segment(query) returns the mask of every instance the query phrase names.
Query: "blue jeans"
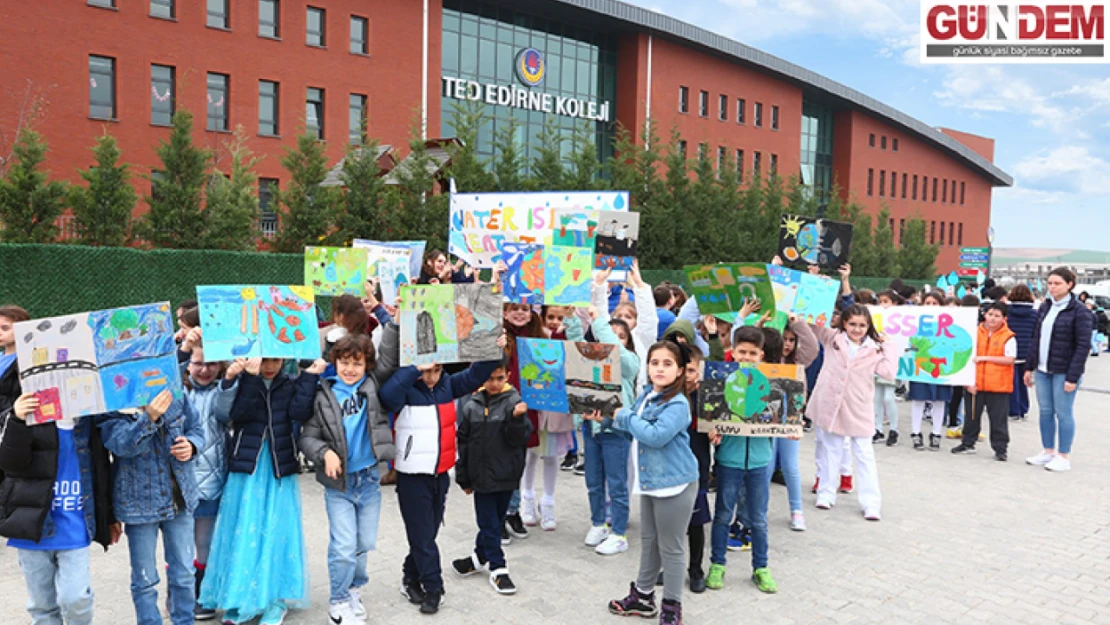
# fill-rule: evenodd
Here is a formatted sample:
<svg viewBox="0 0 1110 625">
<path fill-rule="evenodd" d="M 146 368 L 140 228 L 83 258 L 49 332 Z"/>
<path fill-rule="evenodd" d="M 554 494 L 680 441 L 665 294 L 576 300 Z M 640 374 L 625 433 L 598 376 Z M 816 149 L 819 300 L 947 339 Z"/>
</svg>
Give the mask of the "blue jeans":
<svg viewBox="0 0 1110 625">
<path fill-rule="evenodd" d="M 632 442 L 627 438 L 613 432 L 604 432 L 594 435 L 589 429 L 592 423 L 585 423 L 583 430 L 583 446 L 585 458 L 585 474 L 592 525 L 596 527 L 606 524 L 606 486 L 608 490 L 612 533 L 621 536 L 626 534 L 628 521 L 630 500 L 627 488 L 628 476 L 628 458 Z"/>
<path fill-rule="evenodd" d="M 507 515 L 519 514 L 520 504 L 521 498 L 519 489 L 513 491 L 508 504 Z"/>
<path fill-rule="evenodd" d="M 380 478 L 377 463 L 370 467 L 346 476 L 346 491 L 325 487 L 325 501 L 329 524 L 328 568 L 330 583 L 330 603 L 335 604 L 349 601 L 351 588 L 360 588 L 368 583 L 367 564 L 367 553 L 375 549 L 378 530 L 381 504 Z"/>
<path fill-rule="evenodd" d="M 32 625 L 63 625 L 90 625 L 93 621 L 93 595 L 90 584 L 89 547 L 69 550 L 45 551 L 17 549 L 19 563 L 23 573 L 28 593 L 27 609 L 32 619 Z"/>
<path fill-rule="evenodd" d="M 124 527 L 128 541 L 131 569 L 131 593 L 136 612 L 137 625 L 162 625 L 163 621 L 158 606 L 158 591 L 159 579 L 156 553 L 158 534 L 161 529 L 167 570 L 170 613 L 172 625 L 191 625 L 194 621 L 195 590 L 194 573 L 194 518 L 188 511 L 181 511 L 171 520 L 152 523 L 136 524 L 127 523 Z"/>
<path fill-rule="evenodd" d="M 1043 448 L 1053 449 L 1062 454 L 1070 453 L 1075 431 L 1075 422 L 1073 414 L 1073 408 L 1078 388 L 1073 392 L 1069 393 L 1064 390 L 1066 374 L 1047 374 L 1037 370 L 1035 374 L 1035 387 L 1040 416 L 1040 428 Z"/>
<path fill-rule="evenodd" d="M 802 511 L 802 497 L 799 464 L 799 453 L 800 441 L 787 438 L 774 438 L 773 443 L 773 452 L 779 468 L 782 472 L 787 487 L 789 504 L 791 512 Z M 892 424 L 892 430 L 897 430 L 896 425 Z M 771 477 L 771 472 L 768 472 L 768 481 Z"/>
<path fill-rule="evenodd" d="M 768 539 L 766 515 L 768 509 L 770 466 L 746 470 L 717 464 L 717 491 L 711 537 L 711 563 L 726 565 L 726 558 L 729 529 L 737 502 L 743 505 L 743 520 L 746 528 L 751 531 L 752 556 L 752 569 L 766 568 L 768 560 Z"/>
</svg>

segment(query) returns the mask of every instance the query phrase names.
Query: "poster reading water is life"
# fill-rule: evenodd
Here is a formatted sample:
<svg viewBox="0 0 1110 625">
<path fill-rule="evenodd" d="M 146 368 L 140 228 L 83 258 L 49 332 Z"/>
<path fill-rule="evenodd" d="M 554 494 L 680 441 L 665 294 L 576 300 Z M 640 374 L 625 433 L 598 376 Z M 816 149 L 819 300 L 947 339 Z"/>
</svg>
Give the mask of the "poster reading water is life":
<svg viewBox="0 0 1110 625">
<path fill-rule="evenodd" d="M 257 357 L 313 360 L 321 356 L 321 350 L 314 297 L 311 287 L 302 286 L 247 285 L 197 286 L 205 358 L 210 361 Z"/>
<path fill-rule="evenodd" d="M 972 357 L 975 353 L 978 336 L 978 309 L 969 307 L 899 306 L 887 308 L 870 307 L 874 325 L 879 332 L 886 334 L 886 343 L 902 354 L 899 361 L 897 379 L 939 385 L 969 386 L 976 384 L 976 371 Z"/>
<path fill-rule="evenodd" d="M 38 397 L 40 406 L 27 422 L 34 424 L 145 406 L 162 390 L 170 389 L 176 397 L 181 397 L 181 378 L 177 364 L 173 321 L 169 302 L 157 303 L 21 322 L 14 325 L 18 363 L 22 388 Z"/>
</svg>

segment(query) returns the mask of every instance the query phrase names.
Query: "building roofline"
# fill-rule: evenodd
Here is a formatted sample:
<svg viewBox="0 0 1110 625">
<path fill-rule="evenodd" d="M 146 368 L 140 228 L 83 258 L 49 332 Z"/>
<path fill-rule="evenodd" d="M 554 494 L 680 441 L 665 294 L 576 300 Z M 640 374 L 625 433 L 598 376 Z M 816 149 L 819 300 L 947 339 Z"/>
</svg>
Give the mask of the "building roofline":
<svg viewBox="0 0 1110 625">
<path fill-rule="evenodd" d="M 801 84 L 823 95 L 849 104 L 920 137 L 949 154 L 990 181 L 993 186 L 1013 186 L 1013 180 L 1011 176 L 964 144 L 932 127 L 882 102 L 819 74 L 747 45 L 666 15 L 616 0 L 552 0 L 560 4 L 585 10 L 647 30 L 700 46 Z"/>
</svg>

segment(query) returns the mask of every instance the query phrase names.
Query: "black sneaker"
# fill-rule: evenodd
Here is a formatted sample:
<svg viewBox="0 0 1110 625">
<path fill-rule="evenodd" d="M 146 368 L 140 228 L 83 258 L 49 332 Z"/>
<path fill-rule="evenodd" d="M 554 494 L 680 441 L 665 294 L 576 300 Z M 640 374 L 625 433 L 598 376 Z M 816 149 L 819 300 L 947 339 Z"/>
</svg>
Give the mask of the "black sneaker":
<svg viewBox="0 0 1110 625">
<path fill-rule="evenodd" d="M 977 449 L 972 445 L 970 446 L 962 443 L 957 446 L 951 449 L 951 453 L 956 454 L 975 454 Z"/>
<path fill-rule="evenodd" d="M 425 594 L 419 581 L 413 580 L 403 580 L 400 591 L 402 596 L 406 598 L 411 604 L 418 605 L 422 604 Z"/>
<path fill-rule="evenodd" d="M 919 433 L 915 434 L 911 434 L 911 439 L 913 444 L 913 448 L 919 451 L 924 449 L 923 435 Z"/>
<path fill-rule="evenodd" d="M 440 608 L 444 603 L 444 591 L 426 592 L 420 606 L 420 612 L 424 614 L 436 614 Z"/>
<path fill-rule="evenodd" d="M 698 574 L 689 574 L 689 588 L 691 592 L 698 594 L 705 592 L 707 587 L 706 584 L 706 578 L 704 574 L 698 573 Z"/>
<path fill-rule="evenodd" d="M 658 609 L 654 600 L 654 592 L 645 595 L 640 593 L 636 588 L 634 581 L 630 585 L 630 590 L 629 595 L 622 599 L 610 601 L 608 607 L 611 613 L 624 616 L 639 616 L 645 618 L 650 618 L 658 615 Z"/>
<path fill-rule="evenodd" d="M 872 438 L 872 444 L 876 444 L 885 440 L 885 436 L 881 430 L 876 430 L 876 431 Z"/>
<path fill-rule="evenodd" d="M 886 441 L 886 446 L 891 447 L 896 446 L 899 441 L 899 435 L 897 430 L 891 430 L 887 436 Z"/>
<path fill-rule="evenodd" d="M 775 470 L 772 474 L 771 478 L 771 482 L 782 485 L 786 485 L 785 477 L 781 470 Z"/>
<path fill-rule="evenodd" d="M 1009 459 L 1006 452 L 996 452 L 994 458 L 995 456 L 996 461 L 1005 462 Z"/>
<path fill-rule="evenodd" d="M 514 594 L 517 589 L 510 577 L 507 569 L 502 568 L 491 572 L 489 579 L 491 585 L 497 593 L 505 595 Z"/>
<path fill-rule="evenodd" d="M 467 577 L 472 575 L 481 571 L 484 567 L 479 561 L 475 553 L 463 558 L 457 559 L 452 562 L 452 567 L 457 574 L 462 577 Z"/>
<path fill-rule="evenodd" d="M 508 532 L 515 538 L 520 539 L 524 539 L 528 537 L 528 532 L 518 512 L 514 514 L 507 515 L 506 520 L 506 524 L 508 528 Z"/>
<path fill-rule="evenodd" d="M 502 546 L 506 546 L 512 544 L 512 535 L 510 534 L 506 523 L 503 523 L 501 531 L 501 542 Z"/>
<path fill-rule="evenodd" d="M 571 452 L 568 452 L 564 458 L 561 464 L 560 469 L 566 471 L 573 470 L 577 462 L 577 456 Z"/>
<path fill-rule="evenodd" d="M 215 609 L 210 608 L 206 608 L 197 603 L 194 609 L 194 621 L 206 621 L 215 619 L 217 614 Z"/>
<path fill-rule="evenodd" d="M 574 467 L 574 475 L 585 476 L 585 462 L 584 457 L 578 459 Z"/>
<path fill-rule="evenodd" d="M 930 451 L 939 451 L 941 448 L 941 435 L 930 434 L 929 441 L 929 447 Z"/>
</svg>

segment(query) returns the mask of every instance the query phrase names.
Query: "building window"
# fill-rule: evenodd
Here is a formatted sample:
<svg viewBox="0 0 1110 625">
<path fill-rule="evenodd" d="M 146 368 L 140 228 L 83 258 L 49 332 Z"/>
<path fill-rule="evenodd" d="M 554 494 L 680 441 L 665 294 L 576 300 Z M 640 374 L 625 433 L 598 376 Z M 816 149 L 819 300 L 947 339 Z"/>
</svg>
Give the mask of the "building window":
<svg viewBox="0 0 1110 625">
<path fill-rule="evenodd" d="M 882 150 L 886 150 L 887 146 L 887 139 L 886 135 L 881 137 L 880 145 L 880 149 Z"/>
<path fill-rule="evenodd" d="M 728 96 L 722 94 L 719 97 L 719 121 L 727 121 L 728 115 L 727 110 L 728 100 Z"/>
<path fill-rule="evenodd" d="M 368 55 L 368 18 L 356 16 L 351 16 L 350 29 L 350 52 L 355 54 Z"/>
<path fill-rule="evenodd" d="M 770 158 L 769 177 L 774 178 L 777 174 L 778 158 L 777 154 L 771 154 Z"/>
<path fill-rule="evenodd" d="M 904 233 L 905 221 L 904 219 L 899 219 L 898 242 L 900 246 L 903 244 Z"/>
<path fill-rule="evenodd" d="M 762 119 L 763 105 L 759 102 L 754 103 L 754 123 L 755 127 L 762 127 Z"/>
<path fill-rule="evenodd" d="M 965 182 L 960 182 L 960 197 L 959 204 L 964 206 L 965 194 Z"/>
<path fill-rule="evenodd" d="M 932 202 L 936 203 L 938 194 L 938 180 L 935 176 L 932 181 Z"/>
<path fill-rule="evenodd" d="M 736 156 L 736 165 L 738 177 L 738 182 L 743 182 L 744 172 L 744 150 L 737 148 L 735 158 Z"/>
<path fill-rule="evenodd" d="M 891 174 L 891 190 L 890 197 L 895 200 L 897 196 L 897 173 L 892 171 Z"/>
<path fill-rule="evenodd" d="M 708 92 L 704 90 L 699 92 L 699 115 L 702 117 L 708 117 Z"/>
<path fill-rule="evenodd" d="M 115 58 L 89 55 L 89 83 L 90 87 L 89 108 L 89 116 L 94 118 L 107 119 L 116 119 Z"/>
<path fill-rule="evenodd" d="M 687 159 L 687 141 L 682 139 L 678 141 L 677 149 L 678 153 L 684 161 Z"/>
<path fill-rule="evenodd" d="M 679 113 L 688 113 L 689 109 L 689 89 L 685 86 L 679 86 Z"/>
<path fill-rule="evenodd" d="M 150 0 L 149 11 L 149 15 L 153 17 L 171 19 L 175 18 L 175 4 L 174 0 Z M 114 2 L 106 4 L 102 4 L 99 6 L 114 6 Z"/>
<path fill-rule="evenodd" d="M 259 35 L 266 37 L 276 38 L 280 37 L 280 0 L 259 0 Z"/>
<path fill-rule="evenodd" d="M 326 34 L 325 30 L 326 22 L 326 13 L 325 9 L 309 6 L 306 10 L 306 44 L 310 46 L 321 47 L 326 47 Z"/>
<path fill-rule="evenodd" d="M 942 203 L 947 203 L 948 193 L 948 180 L 946 179 L 942 181 Z"/>
<path fill-rule="evenodd" d="M 779 107 L 775 105 L 772 105 L 771 112 L 771 126 L 772 130 L 779 130 Z"/>
<path fill-rule="evenodd" d="M 115 0 L 87 0 L 87 5 L 97 7 L 111 8 L 115 8 Z"/>
<path fill-rule="evenodd" d="M 229 77 L 223 74 L 209 73 L 207 77 L 207 129 L 215 131 L 228 131 L 228 89 Z"/>
<path fill-rule="evenodd" d="M 963 224 L 961 221 L 958 225 L 958 234 L 957 245 L 963 245 Z"/>
<path fill-rule="evenodd" d="M 761 165 L 762 157 L 761 152 L 756 151 L 753 155 L 753 174 L 754 178 L 758 179 L 761 174 Z"/>
<path fill-rule="evenodd" d="M 171 125 L 175 107 L 175 70 L 173 66 L 151 65 L 151 124 L 158 125 Z"/>
<path fill-rule="evenodd" d="M 272 81 L 260 80 L 259 85 L 259 134 L 265 136 L 279 136 L 279 83 Z"/>
<path fill-rule="evenodd" d="M 901 196 L 903 200 L 907 198 L 907 188 L 908 174 L 904 173 L 902 175 L 902 192 Z"/>
<path fill-rule="evenodd" d="M 893 138 L 891 139 L 892 145 L 892 151 L 896 153 L 899 149 L 899 142 L 898 138 Z"/>
<path fill-rule="evenodd" d="M 876 144 L 875 138 L 876 140 L 875 133 L 874 135 L 873 133 L 869 135 L 869 147 L 875 148 L 875 142 Z"/>
<path fill-rule="evenodd" d="M 698 154 L 697 156 L 699 161 L 707 159 L 708 149 L 708 143 L 703 142 L 698 144 Z"/>
<path fill-rule="evenodd" d="M 922 177 L 922 190 L 921 199 L 923 202 L 928 201 L 928 176 L 924 175 Z"/>
<path fill-rule="evenodd" d="M 324 111 L 325 93 L 323 89 L 308 87 L 306 98 L 306 130 L 310 135 L 314 136 L 318 139 L 324 139 Z"/>
<path fill-rule="evenodd" d="M 949 246 L 955 243 L 954 235 L 955 223 L 953 222 L 949 222 L 948 242 Z"/>
<path fill-rule="evenodd" d="M 867 195 L 872 197 L 873 193 L 874 170 L 871 168 L 868 169 L 867 186 Z"/>
<path fill-rule="evenodd" d="M 885 184 L 886 178 L 886 174 L 885 170 L 880 170 L 879 175 L 879 184 L 878 197 L 885 197 L 885 190 L 886 186 Z"/>
<path fill-rule="evenodd" d="M 158 191 L 158 187 L 155 182 L 164 182 L 166 179 L 166 175 L 164 171 L 156 170 L 152 170 L 150 176 L 151 187 L 150 192 L 150 199 L 156 202 L 162 200 L 161 195 Z"/>
<path fill-rule="evenodd" d="M 930 221 L 930 233 L 929 244 L 931 245 L 935 244 L 936 240 L 936 221 Z"/>
<path fill-rule="evenodd" d="M 917 200 L 918 192 L 918 175 L 915 174 L 913 177 L 913 181 L 912 200 Z"/>
<path fill-rule="evenodd" d="M 352 145 L 360 145 L 362 142 L 363 126 L 366 119 L 366 114 L 367 96 L 359 94 L 350 94 L 349 99 L 349 140 Z"/>
<path fill-rule="evenodd" d="M 741 124 L 745 124 L 745 113 L 746 103 L 745 99 L 737 99 L 737 123 Z"/>
<path fill-rule="evenodd" d="M 229 4 L 228 0 L 207 0 L 207 25 L 211 27 L 226 29 L 230 29 L 229 10 Z"/>
<path fill-rule="evenodd" d="M 274 200 L 275 192 L 278 188 L 279 182 L 277 179 L 269 178 L 260 178 L 258 191 L 260 215 L 259 226 L 263 237 L 272 238 L 277 232 L 278 219 L 276 211 L 274 209 Z"/>
</svg>

